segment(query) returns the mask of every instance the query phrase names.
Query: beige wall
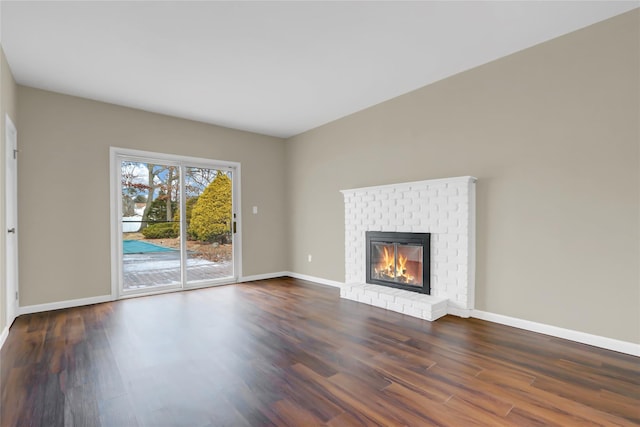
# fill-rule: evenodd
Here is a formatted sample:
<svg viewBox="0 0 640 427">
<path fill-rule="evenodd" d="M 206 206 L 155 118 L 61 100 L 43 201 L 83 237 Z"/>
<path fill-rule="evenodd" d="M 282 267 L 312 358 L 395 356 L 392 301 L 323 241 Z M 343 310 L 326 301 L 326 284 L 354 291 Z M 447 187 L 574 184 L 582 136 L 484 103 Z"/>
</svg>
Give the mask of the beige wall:
<svg viewBox="0 0 640 427">
<path fill-rule="evenodd" d="M 462 175 L 477 176 L 477 309 L 636 343 L 640 343 L 639 210 L 639 94 L 639 14 L 636 10 L 436 83 L 290 139 L 287 143 L 287 189 L 289 206 L 291 271 L 343 282 L 344 278 L 344 215 L 340 189 Z M 306 254 L 313 254 L 313 262 L 307 263 Z"/>
<path fill-rule="evenodd" d="M 7 113 L 11 117 L 12 121 L 17 127 L 16 96 L 17 87 L 6 59 L 4 52 L 0 45 L 0 154 L 0 225 L 5 229 L 5 157 L 5 118 Z M 7 326 L 5 316 L 6 300 L 5 302 L 6 292 L 5 257 L 6 234 L 3 231 L 0 235 L 0 324 L 0 333 Z"/>
<path fill-rule="evenodd" d="M 19 160 L 20 268 L 21 306 L 98 296 L 110 294 L 109 146 L 112 146 L 237 162 L 241 162 L 241 186 L 243 225 L 243 272 L 245 276 L 287 270 L 285 205 L 284 198 L 284 143 L 281 139 L 233 130 L 19 86 L 18 95 L 19 138 L 22 152 Z M 252 205 L 259 205 L 259 215 L 251 215 Z"/>
</svg>

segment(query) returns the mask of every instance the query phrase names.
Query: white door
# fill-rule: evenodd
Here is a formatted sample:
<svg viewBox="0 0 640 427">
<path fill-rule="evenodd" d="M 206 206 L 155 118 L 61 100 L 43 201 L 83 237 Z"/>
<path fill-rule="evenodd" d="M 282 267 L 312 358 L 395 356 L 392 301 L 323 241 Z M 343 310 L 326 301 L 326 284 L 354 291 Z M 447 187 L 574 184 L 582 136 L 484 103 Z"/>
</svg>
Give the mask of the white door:
<svg viewBox="0 0 640 427">
<path fill-rule="evenodd" d="M 6 322 L 8 328 L 15 318 L 16 308 L 18 300 L 18 258 L 17 189 L 17 130 L 7 114 L 5 123 L 6 137 L 6 168 L 5 193 L 6 243 L 5 253 L 6 259 Z"/>
</svg>

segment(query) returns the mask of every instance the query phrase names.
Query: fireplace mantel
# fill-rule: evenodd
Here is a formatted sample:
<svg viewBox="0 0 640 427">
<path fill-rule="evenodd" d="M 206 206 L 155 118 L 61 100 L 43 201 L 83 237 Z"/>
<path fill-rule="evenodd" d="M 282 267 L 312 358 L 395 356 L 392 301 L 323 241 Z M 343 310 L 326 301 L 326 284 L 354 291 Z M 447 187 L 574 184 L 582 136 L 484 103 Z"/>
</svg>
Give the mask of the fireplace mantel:
<svg viewBox="0 0 640 427">
<path fill-rule="evenodd" d="M 370 304 L 430 320 L 434 320 L 448 313 L 468 318 L 474 308 L 475 284 L 475 188 L 476 178 L 469 176 L 421 181 L 343 190 L 345 205 L 345 285 L 340 293 L 342 297 Z M 365 283 L 365 235 L 367 231 L 431 233 L 431 295 L 424 295 Z"/>
</svg>

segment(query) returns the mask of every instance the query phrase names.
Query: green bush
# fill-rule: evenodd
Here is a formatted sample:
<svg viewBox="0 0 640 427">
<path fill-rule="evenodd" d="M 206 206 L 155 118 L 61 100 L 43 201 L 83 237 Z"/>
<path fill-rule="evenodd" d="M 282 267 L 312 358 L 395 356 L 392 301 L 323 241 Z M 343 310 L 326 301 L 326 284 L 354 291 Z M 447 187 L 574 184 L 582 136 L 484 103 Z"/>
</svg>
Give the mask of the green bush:
<svg viewBox="0 0 640 427">
<path fill-rule="evenodd" d="M 160 195 L 158 198 L 152 201 L 148 215 L 148 221 L 164 221 L 168 219 L 167 216 L 166 195 Z M 178 202 L 174 201 L 171 201 L 171 208 L 172 212 L 168 218 L 173 218 L 173 212 L 178 211 Z"/>
<path fill-rule="evenodd" d="M 215 178 L 204 190 L 193 207 L 188 230 L 189 235 L 200 241 L 214 241 L 223 239 L 225 235 L 229 234 L 231 230 L 232 202 L 232 186 L 231 179 L 223 172 L 219 171 Z"/>
<path fill-rule="evenodd" d="M 142 234 L 149 239 L 172 238 L 178 237 L 179 233 L 174 230 L 173 223 L 158 223 L 156 224 L 152 224 L 146 227 L 142 230 Z"/>
</svg>

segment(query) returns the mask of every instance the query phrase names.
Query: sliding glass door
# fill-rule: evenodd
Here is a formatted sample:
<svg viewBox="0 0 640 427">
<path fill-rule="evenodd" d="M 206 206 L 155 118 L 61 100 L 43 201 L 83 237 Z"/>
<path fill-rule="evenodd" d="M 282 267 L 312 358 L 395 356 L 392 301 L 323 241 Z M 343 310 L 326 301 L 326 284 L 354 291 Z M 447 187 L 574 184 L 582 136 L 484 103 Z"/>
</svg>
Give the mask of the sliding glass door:
<svg viewBox="0 0 640 427">
<path fill-rule="evenodd" d="M 237 278 L 235 241 L 238 230 L 234 199 L 237 193 L 235 183 L 238 168 L 233 165 L 180 157 L 172 160 L 168 155 L 145 156 L 125 150 L 112 149 L 112 172 L 116 175 L 114 189 L 117 199 L 117 233 L 120 237 L 115 243 L 114 253 L 117 257 L 117 293 L 122 296 L 234 282 Z"/>
<path fill-rule="evenodd" d="M 185 203 L 186 221 L 186 277 L 187 285 L 195 284 L 215 278 L 219 279 L 232 277 L 234 272 L 233 257 L 233 214 L 232 203 L 233 171 L 217 169 L 194 167 L 186 167 L 185 182 L 186 199 Z"/>
</svg>

